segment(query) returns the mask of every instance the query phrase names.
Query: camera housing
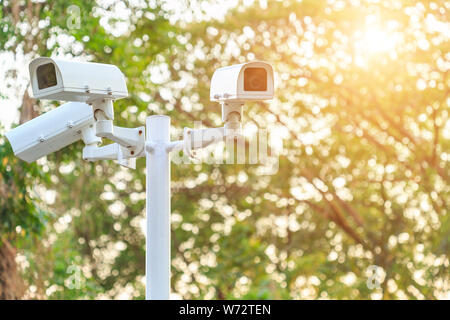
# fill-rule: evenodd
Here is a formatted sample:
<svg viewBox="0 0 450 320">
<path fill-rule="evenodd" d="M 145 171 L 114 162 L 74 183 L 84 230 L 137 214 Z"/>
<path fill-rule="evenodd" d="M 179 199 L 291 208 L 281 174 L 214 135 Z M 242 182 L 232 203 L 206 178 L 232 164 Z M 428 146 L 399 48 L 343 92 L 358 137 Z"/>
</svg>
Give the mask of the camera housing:
<svg viewBox="0 0 450 320">
<path fill-rule="evenodd" d="M 215 71 L 211 79 L 210 94 L 211 101 L 226 102 L 241 102 L 249 100 L 263 100 L 272 99 L 274 94 L 274 76 L 272 66 L 268 63 L 260 61 L 254 61 L 220 68 Z"/>
<path fill-rule="evenodd" d="M 119 68 L 113 65 L 105 64 L 62 60 L 45 57 L 40 57 L 33 60 L 29 65 L 30 78 L 34 97 L 40 99 L 48 99 L 64 101 L 74 101 L 90 103 L 100 99 L 120 99 L 128 96 L 127 88 L 125 78 Z"/>
<path fill-rule="evenodd" d="M 78 102 L 68 102 L 21 125 L 6 133 L 6 137 L 10 141 L 14 154 L 21 159 L 29 163 L 34 161 L 50 153 L 57 151 L 70 144 L 82 139 L 87 143 L 98 143 L 102 140 L 95 136 L 94 120 L 94 114 L 91 106 L 87 104 Z"/>
</svg>

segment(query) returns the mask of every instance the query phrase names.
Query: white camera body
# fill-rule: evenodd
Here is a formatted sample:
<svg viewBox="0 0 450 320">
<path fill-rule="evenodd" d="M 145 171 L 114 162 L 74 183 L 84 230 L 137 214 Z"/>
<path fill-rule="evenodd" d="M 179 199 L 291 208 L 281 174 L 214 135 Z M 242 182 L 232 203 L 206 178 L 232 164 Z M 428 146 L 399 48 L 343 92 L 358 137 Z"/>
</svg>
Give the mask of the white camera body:
<svg viewBox="0 0 450 320">
<path fill-rule="evenodd" d="M 59 60 L 46 57 L 40 57 L 33 60 L 29 65 L 30 78 L 34 97 L 38 99 L 47 99 L 65 101 L 74 101 L 90 103 L 96 100 L 103 99 L 120 99 L 128 96 L 127 88 L 125 78 L 119 68 L 113 65 L 96 63 Z"/>
<path fill-rule="evenodd" d="M 268 63 L 260 61 L 251 62 L 224 67 L 217 69 L 212 76 L 210 88 L 210 100 L 221 102 L 242 102 L 248 100 L 263 100 L 272 99 L 274 94 L 274 75 L 272 66 Z"/>
<path fill-rule="evenodd" d="M 32 162 L 48 154 L 59 150 L 68 145 L 73 143 L 82 138 L 86 142 L 93 143 L 102 141 L 95 136 L 94 122 L 95 122 L 93 111 L 91 106 L 87 104 L 78 102 L 68 102 L 21 125 L 6 133 L 6 136 L 10 142 L 15 155 L 26 162 Z"/>
</svg>

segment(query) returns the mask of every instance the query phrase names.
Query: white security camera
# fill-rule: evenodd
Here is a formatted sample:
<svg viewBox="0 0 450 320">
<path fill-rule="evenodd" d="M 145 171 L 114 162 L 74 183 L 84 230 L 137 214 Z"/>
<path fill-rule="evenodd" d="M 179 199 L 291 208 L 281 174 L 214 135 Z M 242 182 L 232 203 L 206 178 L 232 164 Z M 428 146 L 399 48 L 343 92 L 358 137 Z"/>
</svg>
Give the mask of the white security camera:
<svg viewBox="0 0 450 320">
<path fill-rule="evenodd" d="M 274 78 L 272 66 L 265 62 L 258 62 L 252 62 L 224 67 L 217 69 L 212 76 L 210 90 L 210 97 L 211 101 L 227 102 L 253 100 L 263 100 L 272 99 L 274 94 Z"/>
<path fill-rule="evenodd" d="M 15 155 L 26 162 L 32 162 L 48 154 L 58 150 L 81 139 L 87 144 L 99 143 L 102 140 L 95 135 L 94 118 L 94 114 L 91 106 L 87 104 L 78 102 L 71 102 L 63 104 L 59 107 L 41 115 L 21 125 L 6 133 L 6 136 L 10 142 Z"/>
<path fill-rule="evenodd" d="M 128 96 L 127 88 L 124 75 L 116 66 L 107 64 L 67 61 L 45 57 L 40 57 L 33 60 L 29 65 L 30 78 L 34 97 L 41 99 L 49 99 L 65 101 L 74 101 L 90 103 L 97 100 L 104 99 L 120 99 Z"/>
<path fill-rule="evenodd" d="M 222 106 L 222 119 L 227 129 L 239 130 L 242 119 L 242 110 L 244 102 L 250 100 L 265 100 L 272 99 L 274 94 L 274 75 L 272 66 L 268 63 L 260 61 L 234 65 L 220 68 L 215 71 L 211 79 L 210 94 L 210 100 L 220 102 Z"/>
</svg>

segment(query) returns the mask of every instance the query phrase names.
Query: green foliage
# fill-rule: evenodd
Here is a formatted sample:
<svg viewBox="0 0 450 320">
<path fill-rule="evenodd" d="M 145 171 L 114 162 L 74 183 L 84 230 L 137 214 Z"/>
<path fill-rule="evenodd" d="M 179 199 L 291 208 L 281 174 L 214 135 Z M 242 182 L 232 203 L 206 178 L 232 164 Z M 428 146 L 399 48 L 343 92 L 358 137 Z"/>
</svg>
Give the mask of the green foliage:
<svg viewBox="0 0 450 320">
<path fill-rule="evenodd" d="M 284 140 L 276 175 L 260 175 L 261 165 L 172 164 L 172 292 L 186 299 L 287 299 L 316 298 L 351 299 L 448 298 L 450 237 L 449 205 L 448 64 L 448 39 L 431 20 L 444 21 L 445 2 L 390 2 L 375 3 L 364 1 L 357 5 L 312 1 L 268 1 L 267 8 L 258 2 L 250 6 L 239 5 L 219 20 L 171 23 L 163 3 L 134 5 L 127 1 L 114 1 L 107 9 L 92 1 L 74 1 L 81 11 L 80 29 L 66 29 L 66 1 L 33 3 L 35 15 L 15 14 L 9 5 L 0 12 L 0 49 L 11 52 L 23 51 L 31 56 L 61 53 L 116 65 L 125 73 L 130 97 L 115 102 L 116 124 L 129 127 L 141 125 L 150 114 L 170 114 L 174 133 L 200 119 L 206 127 L 220 125 L 220 106 L 209 101 L 209 80 L 216 67 L 258 59 L 272 62 L 277 73 L 276 97 L 272 103 L 246 103 L 244 123 L 281 133 Z M 81 160 L 82 142 L 50 155 L 40 165 L 23 163 L 13 156 L 8 143 L 0 142 L 0 233 L 14 238 L 19 231 L 31 235 L 19 244 L 28 264 L 22 275 L 35 290 L 28 292 L 28 297 L 65 299 L 105 297 L 143 299 L 144 239 L 141 226 L 145 207 L 145 159 L 138 159 L 136 171 L 126 170 L 111 162 L 87 163 Z M 379 288 L 371 289 L 367 285 L 372 264 L 379 267 L 383 275 Z M 34 191 L 37 186 L 57 193 L 54 203 L 40 203 Z M 79 267 L 81 288 L 70 289 L 71 266 Z M 17 19 L 38 28 L 39 32 L 23 33 Z M 123 3 L 130 15 L 107 16 Z M 55 107 L 55 102 L 37 102 L 42 111 Z M 113 26 L 129 25 L 123 34 L 115 34 Z M 68 41 L 54 41 L 55 36 L 67 35 Z"/>
<path fill-rule="evenodd" d="M 36 163 L 28 164 L 15 157 L 9 144 L 1 143 L 0 146 L 0 214 L 0 235 L 7 237 L 14 233 L 21 237 L 27 237 L 41 234 L 49 217 L 49 213 L 37 206 L 40 201 L 39 197 L 34 189 L 38 184 L 48 182 L 48 177 Z"/>
</svg>

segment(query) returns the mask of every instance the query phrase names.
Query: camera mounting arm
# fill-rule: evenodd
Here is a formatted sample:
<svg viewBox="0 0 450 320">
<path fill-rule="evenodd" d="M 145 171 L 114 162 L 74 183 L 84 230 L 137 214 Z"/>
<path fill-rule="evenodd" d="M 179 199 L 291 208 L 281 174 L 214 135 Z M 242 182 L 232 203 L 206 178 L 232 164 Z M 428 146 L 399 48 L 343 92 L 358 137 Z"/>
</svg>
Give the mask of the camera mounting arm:
<svg viewBox="0 0 450 320">
<path fill-rule="evenodd" d="M 116 160 L 120 165 L 134 169 L 135 169 L 135 156 L 134 151 L 124 147 L 118 143 L 114 143 L 104 146 L 99 147 L 98 145 L 101 143 L 102 139 L 97 136 L 96 133 L 95 127 L 92 125 L 81 130 L 82 139 L 86 146 L 83 148 L 83 152 L 82 156 L 84 160 L 88 161 L 109 160 Z"/>
<path fill-rule="evenodd" d="M 145 127 L 131 128 L 126 128 L 112 125 L 112 120 L 101 120 L 96 122 L 96 133 L 97 137 L 107 138 L 117 143 L 130 151 L 130 154 L 136 157 L 140 156 L 144 157 L 145 133 Z"/>
<path fill-rule="evenodd" d="M 191 157 L 195 157 L 195 150 L 203 148 L 215 143 L 223 141 L 227 138 L 238 138 L 241 134 L 240 114 L 235 112 L 230 112 L 224 127 L 197 129 L 193 129 L 185 127 L 183 131 L 183 139 L 181 140 L 169 142 L 167 145 L 167 151 L 173 151 L 182 150 Z M 151 143 L 147 143 L 147 151 L 151 151 L 153 147 Z"/>
<path fill-rule="evenodd" d="M 135 169 L 136 159 L 129 150 L 116 143 L 113 143 L 108 145 L 100 147 L 96 145 L 88 145 L 84 147 L 83 152 L 83 159 L 88 161 L 109 160 L 116 160 L 118 164 L 130 168 Z"/>
<path fill-rule="evenodd" d="M 131 128 L 126 128 L 113 125 L 114 114 L 112 100 L 110 99 L 102 99 L 92 103 L 94 111 L 94 116 L 96 121 L 94 130 L 86 132 L 86 137 L 94 135 L 101 143 L 101 138 L 107 138 L 117 143 L 115 143 L 100 147 L 98 145 L 99 141 L 92 139 L 83 139 L 86 145 L 83 151 L 83 159 L 88 161 L 107 160 L 116 160 L 121 165 L 135 169 L 135 161 L 136 157 L 141 157 L 145 156 L 145 127 Z"/>
<path fill-rule="evenodd" d="M 94 115 L 96 122 L 96 137 L 107 138 L 130 150 L 131 155 L 136 156 L 144 156 L 145 136 L 145 127 L 131 128 L 126 128 L 113 125 L 114 115 L 112 99 L 102 99 L 93 103 Z"/>
<path fill-rule="evenodd" d="M 225 124 L 225 125 L 236 122 L 242 122 L 243 118 L 243 108 L 244 102 L 238 101 L 229 102 L 227 101 L 223 101 L 222 103 L 221 101 L 222 111 L 222 120 Z"/>
</svg>

